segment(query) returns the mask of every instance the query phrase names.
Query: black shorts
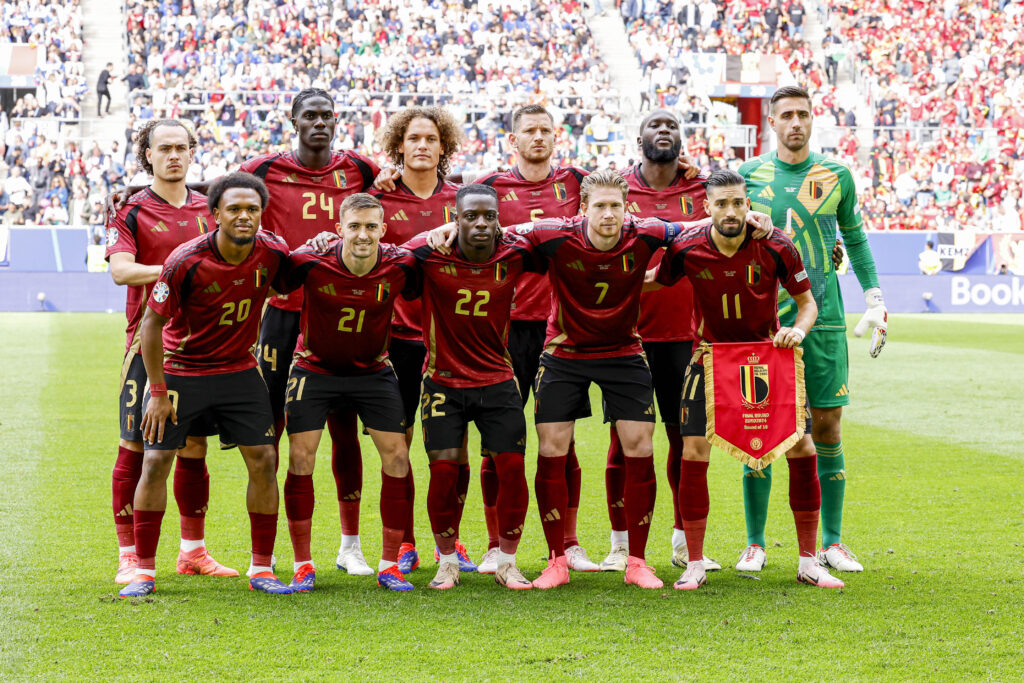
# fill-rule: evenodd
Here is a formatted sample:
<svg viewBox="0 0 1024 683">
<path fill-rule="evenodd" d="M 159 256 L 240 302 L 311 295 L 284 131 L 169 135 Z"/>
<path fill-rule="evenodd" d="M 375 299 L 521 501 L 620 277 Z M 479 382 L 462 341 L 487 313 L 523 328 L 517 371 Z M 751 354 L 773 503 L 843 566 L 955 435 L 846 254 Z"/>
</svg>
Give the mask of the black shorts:
<svg viewBox="0 0 1024 683">
<path fill-rule="evenodd" d="M 508 349 L 512 360 L 515 377 L 522 392 L 522 405 L 525 406 L 529 396 L 531 386 L 539 368 L 540 358 L 543 351 L 547 325 L 546 321 L 512 320 L 510 324 L 508 338 Z"/>
<path fill-rule="evenodd" d="M 426 349 L 422 341 L 409 340 L 392 338 L 389 347 L 389 359 L 397 376 L 406 424 L 409 427 L 413 426 L 420 399 L 423 366 L 426 354 Z"/>
<path fill-rule="evenodd" d="M 175 450 L 184 446 L 188 435 L 201 435 L 207 425 L 220 435 L 222 443 L 249 446 L 274 444 L 274 419 L 272 414 L 266 385 L 256 368 L 232 373 L 189 376 L 165 374 L 168 393 L 177 413 L 178 425 L 166 421 L 163 441 L 145 445 L 146 450 Z"/>
<path fill-rule="evenodd" d="M 120 423 L 120 438 L 126 441 L 142 443 L 143 439 L 141 427 L 143 413 L 146 402 L 146 393 L 148 385 L 148 378 L 142 357 L 133 351 L 126 355 L 122 368 L 121 390 L 119 403 Z M 204 415 L 192 423 L 188 435 L 204 437 L 217 434 L 216 426 Z"/>
<path fill-rule="evenodd" d="M 520 392 L 514 380 L 509 380 L 495 385 L 473 388 L 453 388 L 440 385 L 424 377 L 421 407 L 421 421 L 426 451 L 442 450 L 461 447 L 469 422 L 474 422 L 481 433 L 481 449 L 494 454 L 511 452 L 525 454 L 526 434 L 526 423 L 521 404 Z"/>
<path fill-rule="evenodd" d="M 668 341 L 664 342 L 644 342 L 643 347 L 651 372 L 658 410 L 664 423 L 678 427 L 680 414 L 680 399 L 686 370 L 692 355 L 692 341 Z"/>
<path fill-rule="evenodd" d="M 534 387 L 535 397 L 535 423 L 575 421 L 589 405 L 589 386 L 592 381 L 597 383 L 602 392 L 605 422 L 623 420 L 649 422 L 656 422 L 651 374 L 643 355 L 593 359 L 565 359 L 546 353 L 542 356 Z"/>
<path fill-rule="evenodd" d="M 690 363 L 687 369 L 683 392 L 681 396 L 682 413 L 680 420 L 680 430 L 683 437 L 694 436 L 706 437 L 707 425 L 704 365 L 700 363 Z M 805 402 L 806 417 L 805 432 L 810 434 L 812 425 L 810 410 Z"/>
<path fill-rule="evenodd" d="M 380 431 L 405 434 L 406 427 L 397 378 L 390 367 L 369 374 L 349 376 L 326 375 L 294 366 L 289 377 L 285 405 L 287 430 L 289 434 L 320 430 L 324 428 L 328 414 L 333 411 L 343 412 L 356 411 L 366 428 Z"/>
<path fill-rule="evenodd" d="M 274 418 L 279 420 L 284 414 L 285 393 L 289 371 L 299 332 L 300 322 L 300 312 L 285 310 L 267 305 L 261 323 L 257 354 L 260 369 L 267 386 Z"/>
</svg>

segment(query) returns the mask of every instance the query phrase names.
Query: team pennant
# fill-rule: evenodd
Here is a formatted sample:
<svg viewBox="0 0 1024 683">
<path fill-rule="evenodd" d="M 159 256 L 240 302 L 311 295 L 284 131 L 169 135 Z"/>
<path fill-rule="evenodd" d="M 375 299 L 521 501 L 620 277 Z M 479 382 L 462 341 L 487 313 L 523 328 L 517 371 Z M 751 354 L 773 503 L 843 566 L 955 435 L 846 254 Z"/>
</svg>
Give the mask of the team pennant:
<svg viewBox="0 0 1024 683">
<path fill-rule="evenodd" d="M 705 389 L 708 440 L 753 469 L 760 470 L 784 454 L 804 436 L 806 418 L 804 372 L 801 349 L 783 349 L 774 347 L 771 342 L 717 343 L 704 355 Z"/>
</svg>

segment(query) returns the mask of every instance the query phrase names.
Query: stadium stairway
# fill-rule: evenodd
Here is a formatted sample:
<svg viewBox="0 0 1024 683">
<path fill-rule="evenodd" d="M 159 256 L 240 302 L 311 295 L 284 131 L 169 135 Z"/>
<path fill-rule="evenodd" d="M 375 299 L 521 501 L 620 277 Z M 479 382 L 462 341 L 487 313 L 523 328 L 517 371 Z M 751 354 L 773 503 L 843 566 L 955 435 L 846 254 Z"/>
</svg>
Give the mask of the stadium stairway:
<svg viewBox="0 0 1024 683">
<path fill-rule="evenodd" d="M 620 112 L 607 112 L 611 114 L 618 113 L 628 130 L 633 130 L 638 123 L 643 75 L 635 52 L 629 42 L 621 15 L 615 10 L 614 5 L 610 0 L 606 0 L 603 13 L 595 13 L 587 9 L 586 20 L 599 52 L 609 69 L 611 86 L 620 96 L 622 106 Z"/>
<path fill-rule="evenodd" d="M 80 134 L 82 141 L 99 141 L 106 152 L 111 142 L 118 139 L 122 144 L 127 123 L 126 86 L 119 78 L 125 74 L 127 61 L 126 28 L 122 2 L 118 0 L 82 0 L 81 9 L 83 24 L 83 60 L 89 89 L 82 101 L 82 124 Z M 96 80 L 108 61 L 113 63 L 116 77 L 111 83 L 111 114 L 101 119 L 96 119 Z"/>
</svg>

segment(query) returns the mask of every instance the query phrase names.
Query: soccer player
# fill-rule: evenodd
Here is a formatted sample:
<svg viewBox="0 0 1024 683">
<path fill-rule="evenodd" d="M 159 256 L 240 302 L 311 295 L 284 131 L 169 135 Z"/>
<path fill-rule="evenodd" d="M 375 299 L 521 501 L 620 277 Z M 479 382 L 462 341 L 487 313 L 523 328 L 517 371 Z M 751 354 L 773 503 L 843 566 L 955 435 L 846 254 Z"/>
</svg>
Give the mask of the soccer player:
<svg viewBox="0 0 1024 683">
<path fill-rule="evenodd" d="M 380 454 L 382 464 L 381 517 L 383 524 L 383 550 L 378 568 L 378 585 L 402 592 L 413 588 L 398 569 L 397 562 L 411 499 L 407 490 L 408 458 L 405 418 L 397 379 L 386 354 L 395 300 L 404 292 L 416 297 L 417 261 L 410 252 L 392 245 L 379 245 L 386 228 L 380 201 L 365 193 L 356 193 L 346 198 L 339 208 L 341 221 L 338 230 L 343 239 L 322 255 L 310 249 L 300 249 L 292 255 L 293 264 L 281 285 L 286 290 L 304 286 L 301 330 L 288 383 L 286 409 L 289 440 L 289 465 L 284 487 L 285 506 L 294 554 L 293 591 L 304 592 L 314 590 L 315 568 L 310 552 L 311 521 L 314 507 L 313 473 L 316 453 L 329 412 L 356 410 Z"/>
<path fill-rule="evenodd" d="M 146 123 L 137 134 L 136 153 L 140 166 L 154 177 L 152 185 L 132 195 L 124 206 L 113 215 L 108 225 L 106 255 L 115 284 L 127 285 L 126 315 L 128 320 L 125 358 L 122 367 L 120 407 L 120 440 L 117 459 L 113 471 L 113 508 L 119 548 L 119 565 L 115 580 L 118 584 L 129 584 L 138 565 L 134 533 L 133 499 L 143 468 L 142 413 L 146 375 L 140 349 L 139 325 L 152 284 L 157 281 L 165 259 L 176 246 L 210 230 L 212 219 L 204 195 L 188 190 L 185 180 L 197 141 L 192 132 L 178 120 L 155 119 Z M 178 573 L 237 577 L 238 572 L 222 565 L 211 557 L 205 547 L 205 517 L 209 500 L 209 478 L 205 463 L 206 441 L 204 436 L 190 436 L 177 457 L 174 478 L 174 494 L 180 513 L 181 543 L 177 566 Z"/>
<path fill-rule="evenodd" d="M 678 512 L 678 485 L 683 443 L 678 424 L 683 377 L 692 353 L 692 290 L 688 280 L 683 279 L 670 288 L 645 292 L 641 297 L 638 329 L 646 358 L 651 370 L 658 407 L 669 443 L 667 471 L 675 515 L 672 537 L 672 564 L 684 568 L 688 559 L 681 517 Z M 642 155 L 641 161 L 623 172 L 629 186 L 627 210 L 638 217 L 677 222 L 693 222 L 707 217 L 704 207 L 705 191 L 699 178 L 688 179 L 678 163 L 682 143 L 679 120 L 670 111 L 661 109 L 650 112 L 642 121 L 637 142 Z M 611 522 L 611 550 L 600 566 L 603 571 L 625 571 L 628 549 L 624 502 L 624 456 L 616 430 L 612 425 L 606 472 L 606 488 L 609 518 Z M 709 558 L 702 558 L 707 569 L 720 569 L 720 565 Z M 661 262 L 661 251 L 652 258 L 652 267 Z"/>
<path fill-rule="evenodd" d="M 324 231 L 334 232 L 341 217 L 340 206 L 348 195 L 369 189 L 380 170 L 373 160 L 351 151 L 331 151 L 337 124 L 333 98 L 322 89 L 310 88 L 299 92 L 292 101 L 291 122 L 298 135 L 298 146 L 294 152 L 258 156 L 243 163 L 240 169 L 263 179 L 272 198 L 263 221 L 264 228 L 283 238 L 292 250 L 297 249 L 310 238 Z M 332 467 L 336 482 L 342 535 L 335 565 L 353 575 L 373 575 L 360 548 L 359 519 L 362 479 L 362 464 L 355 413 L 350 410 L 329 415 L 328 424 L 332 442 Z M 257 353 L 261 371 L 269 388 L 278 439 L 283 429 L 286 383 L 291 359 L 299 332 L 299 321 L 303 289 L 289 294 L 271 298 L 263 316 Z"/>
<path fill-rule="evenodd" d="M 743 178 L 732 170 L 715 171 L 707 180 L 705 206 L 713 225 L 691 229 L 679 236 L 667 250 L 656 277 L 659 284 L 672 284 L 684 276 L 691 278 L 696 306 L 696 333 L 701 344 L 687 371 L 681 420 L 684 443 L 679 499 L 689 554 L 686 570 L 673 587 L 683 590 L 697 589 L 707 581 L 702 549 L 709 508 L 707 473 L 711 449 L 706 434 L 703 352 L 707 344 L 734 342 L 773 341 L 776 347 L 793 348 L 804 340 L 818 314 L 807 275 L 792 240 L 777 232 L 765 240 L 752 239 L 745 225 L 749 203 Z M 814 449 L 809 435 L 786 453 L 790 471 L 790 502 L 796 524 L 799 549 L 798 582 L 839 589 L 844 584 L 831 576 L 815 559 L 820 490 L 815 470 Z M 777 299 L 780 284 L 790 293 L 798 309 L 793 326 L 780 328 L 777 315 Z"/>
<path fill-rule="evenodd" d="M 470 421 L 480 429 L 483 455 L 493 461 L 499 483 L 496 512 L 499 540 L 494 581 L 514 591 L 533 587 L 516 566 L 516 552 L 523 529 L 529 497 L 524 464 L 526 425 L 519 389 L 506 343 L 513 297 L 523 269 L 537 269 L 528 243 L 512 235 L 499 235 L 499 196 L 493 188 L 478 183 L 461 187 L 456 198 L 457 239 L 453 253 L 445 255 L 431 249 L 422 237 L 407 244 L 423 263 L 423 323 L 427 354 L 422 383 L 421 418 L 425 445 L 430 461 L 428 511 L 439 555 L 438 571 L 429 586 L 436 589 L 450 589 L 459 583 L 460 566 L 456 546 L 461 515 L 459 491 L 460 457 Z"/>
<path fill-rule="evenodd" d="M 753 208 L 770 213 L 776 225 L 784 226 L 800 251 L 810 277 L 811 291 L 819 310 L 817 321 L 803 344 L 807 393 L 812 415 L 812 431 L 822 498 L 821 515 L 823 543 L 819 558 L 830 567 L 843 571 L 862 571 L 862 566 L 842 541 L 841 530 L 846 478 L 841 429 L 842 407 L 849 404 L 848 357 L 844 308 L 838 281 L 829 253 L 840 232 L 867 303 L 867 310 L 853 331 L 857 337 L 873 328 L 870 356 L 876 357 L 885 345 L 887 314 L 871 251 L 862 227 L 852 174 L 846 165 L 809 150 L 813 119 L 809 93 L 796 86 L 780 87 L 770 100 L 769 123 L 779 139 L 779 150 L 745 162 L 738 171 L 747 180 L 747 190 Z M 741 571 L 759 571 L 766 563 L 764 532 L 771 486 L 771 468 L 757 472 L 745 467 L 743 482 L 748 544 L 736 566 Z M 795 312 L 792 299 L 780 292 L 779 313 L 782 325 L 792 326 Z"/>
<path fill-rule="evenodd" d="M 459 186 L 445 180 L 451 158 L 457 153 L 462 137 L 458 123 L 449 111 L 436 107 L 408 107 L 390 118 L 380 137 L 381 148 L 402 173 L 393 190 L 370 190 L 371 194 L 379 199 L 384 209 L 388 230 L 383 239 L 390 244 L 402 244 L 418 234 L 449 222 L 454 214 L 455 198 Z M 426 352 L 422 337 L 420 301 L 396 301 L 389 355 L 399 382 L 407 428 L 407 445 L 411 443 L 419 400 L 422 370 Z M 413 504 L 415 488 L 411 470 L 408 475 L 409 516 L 403 527 L 405 532 L 399 558 L 399 568 L 407 574 L 419 566 L 419 555 L 415 545 Z M 467 455 L 460 456 L 458 488 L 460 518 L 468 488 L 470 472 Z M 476 571 L 463 544 L 458 543 L 460 563 L 464 571 Z"/>
<path fill-rule="evenodd" d="M 588 172 L 575 167 L 553 167 L 555 129 L 552 115 L 541 105 L 527 105 L 513 112 L 509 143 L 517 152 L 516 165 L 507 171 L 489 174 L 478 181 L 495 189 L 499 197 L 499 223 L 507 226 L 531 221 L 575 216 L 579 211 L 581 182 Z M 551 306 L 551 286 L 545 274 L 526 272 L 517 280 L 508 339 L 508 347 L 524 408 L 538 368 L 545 338 L 546 322 Z M 576 571 L 597 571 L 598 565 L 591 561 L 579 543 L 576 523 L 579 504 L 582 473 L 572 439 L 566 458 L 566 474 L 568 485 L 568 503 L 565 525 L 566 558 L 569 568 Z M 496 572 L 499 547 L 497 507 L 500 486 L 493 458 L 483 458 L 480 471 L 485 516 L 488 532 L 488 548 L 477 569 L 482 573 Z M 590 416 L 588 407 L 578 418 Z"/>
<path fill-rule="evenodd" d="M 626 457 L 626 514 L 630 545 L 625 582 L 647 588 L 660 588 L 663 584 L 643 560 L 656 492 L 652 442 L 654 411 L 651 377 L 636 331 L 644 269 L 656 250 L 670 243 L 679 227 L 652 219 L 644 221 L 625 213 L 628 184 L 620 175 L 609 169 L 590 174 L 581 185 L 581 206 L 585 214 L 569 219 L 537 222 L 517 229 L 549 262 L 554 302 L 548 321 L 546 346 L 535 383 L 535 418 L 540 446 L 535 490 L 549 552 L 548 566 L 532 584 L 545 590 L 570 582 L 563 538 L 567 499 L 565 460 L 577 415 L 587 402 L 590 382 L 595 380 L 602 389 L 606 419 L 615 423 Z"/>
<path fill-rule="evenodd" d="M 277 522 L 278 497 L 273 417 L 265 384 L 260 376 L 252 350 L 257 338 L 260 311 L 282 266 L 288 264 L 289 248 L 279 237 L 259 229 L 261 215 L 269 196 L 263 182 L 250 174 L 232 173 L 217 179 L 209 188 L 208 203 L 219 229 L 184 243 L 169 255 L 151 294 L 141 326 L 141 348 L 149 382 L 149 397 L 141 426 L 146 447 L 142 475 L 134 499 L 138 567 L 133 581 L 120 592 L 121 597 L 141 597 L 155 590 L 155 558 L 166 501 L 166 480 L 175 451 L 183 446 L 194 423 L 206 417 L 217 425 L 222 441 L 237 444 L 249 471 L 247 502 L 251 525 L 252 561 L 248 572 L 250 589 L 287 595 L 293 591 L 273 575 L 271 565 Z"/>
</svg>

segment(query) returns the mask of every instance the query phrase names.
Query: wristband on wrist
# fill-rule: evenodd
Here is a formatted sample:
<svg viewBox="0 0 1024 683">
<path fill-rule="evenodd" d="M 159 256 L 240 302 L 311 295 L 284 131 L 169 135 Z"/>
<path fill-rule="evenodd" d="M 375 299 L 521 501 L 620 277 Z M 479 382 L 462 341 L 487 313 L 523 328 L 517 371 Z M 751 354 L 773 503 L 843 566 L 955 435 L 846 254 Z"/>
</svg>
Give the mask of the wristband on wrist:
<svg viewBox="0 0 1024 683">
<path fill-rule="evenodd" d="M 806 333 L 801 329 L 796 327 L 792 327 L 794 328 L 791 328 L 793 332 L 799 334 L 800 340 L 801 341 L 803 341 L 806 337 Z"/>
<path fill-rule="evenodd" d="M 151 397 L 160 397 L 167 396 L 168 394 L 166 383 L 156 383 L 150 385 L 150 393 Z"/>
</svg>

